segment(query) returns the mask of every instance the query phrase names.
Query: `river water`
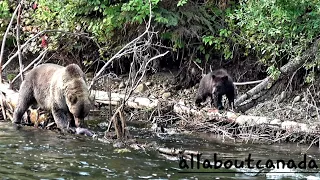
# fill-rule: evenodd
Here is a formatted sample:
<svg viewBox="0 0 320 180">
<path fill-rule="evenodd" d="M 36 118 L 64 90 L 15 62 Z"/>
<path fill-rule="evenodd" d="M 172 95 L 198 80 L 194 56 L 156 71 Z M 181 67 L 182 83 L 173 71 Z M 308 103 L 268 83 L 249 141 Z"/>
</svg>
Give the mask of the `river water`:
<svg viewBox="0 0 320 180">
<path fill-rule="evenodd" d="M 120 179 L 320 179 L 320 174 L 312 171 L 318 171 L 318 169 L 291 169 L 286 167 L 283 169 L 264 169 L 260 174 L 247 172 L 258 172 L 257 168 L 251 169 L 247 168 L 213 169 L 190 169 L 191 165 L 188 160 L 189 170 L 179 168 L 179 160 L 164 156 L 156 151 L 138 151 L 124 152 L 118 153 L 112 145 L 103 143 L 88 137 L 71 135 L 62 135 L 53 131 L 37 129 L 32 127 L 25 127 L 19 130 L 15 130 L 10 123 L 4 122 L 0 122 L 0 175 L 2 179 L 57 179 L 61 180 L 66 179 Z M 229 160 L 234 161 L 235 159 L 244 160 L 250 154 L 255 161 L 259 160 L 265 161 L 271 158 L 274 162 L 280 158 L 287 161 L 291 159 L 297 164 L 303 159 L 303 155 L 306 154 L 307 164 L 311 158 L 320 166 L 319 151 L 318 147 L 312 147 L 306 153 L 307 147 L 294 144 L 265 145 L 257 144 L 244 144 L 229 142 L 222 143 L 219 138 L 210 138 L 205 135 L 185 135 L 180 134 L 172 135 L 156 135 L 148 131 L 147 128 L 136 128 L 130 127 L 130 133 L 141 142 L 155 142 L 162 147 L 175 148 L 182 148 L 202 152 L 201 161 L 208 159 L 213 163 L 214 153 L 216 153 L 218 159 L 225 161 Z"/>
</svg>

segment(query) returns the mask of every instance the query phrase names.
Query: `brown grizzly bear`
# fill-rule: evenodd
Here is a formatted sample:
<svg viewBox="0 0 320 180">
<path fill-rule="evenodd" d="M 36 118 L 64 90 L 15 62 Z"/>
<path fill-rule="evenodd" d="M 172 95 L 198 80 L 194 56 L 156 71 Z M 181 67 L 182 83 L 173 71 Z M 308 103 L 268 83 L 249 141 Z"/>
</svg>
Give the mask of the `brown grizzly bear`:
<svg viewBox="0 0 320 180">
<path fill-rule="evenodd" d="M 197 94 L 195 103 L 197 107 L 199 107 L 201 102 L 207 101 L 206 100 L 209 95 L 211 98 L 211 105 L 215 104 L 214 103 L 214 99 L 216 99 L 216 106 L 220 111 L 224 108 L 222 104 L 222 95 L 226 95 L 227 98 L 229 103 L 229 107 L 233 109 L 235 96 L 236 96 L 235 89 L 232 78 L 230 76 L 225 69 L 219 69 L 214 71 L 207 74 L 201 79 Z"/>
<path fill-rule="evenodd" d="M 13 116 L 13 123 L 20 124 L 23 115 L 29 107 L 34 104 L 38 104 L 42 109 L 51 111 L 54 119 L 59 129 L 63 130 L 70 126 L 74 126 L 79 127 L 83 125 L 84 118 L 88 115 L 91 105 L 88 88 L 86 84 L 85 75 L 78 65 L 74 64 L 71 64 L 65 67 L 59 65 L 47 63 L 49 64 L 43 64 L 36 67 L 26 74 L 25 78 L 20 87 L 19 94 L 18 103 Z"/>
</svg>

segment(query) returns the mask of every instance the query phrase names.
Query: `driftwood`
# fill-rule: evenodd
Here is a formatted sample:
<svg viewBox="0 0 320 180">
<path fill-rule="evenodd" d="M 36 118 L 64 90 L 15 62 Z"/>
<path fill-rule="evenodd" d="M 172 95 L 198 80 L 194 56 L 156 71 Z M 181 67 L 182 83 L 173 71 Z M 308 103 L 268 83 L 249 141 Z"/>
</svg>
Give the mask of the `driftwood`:
<svg viewBox="0 0 320 180">
<path fill-rule="evenodd" d="M 96 102 L 109 105 L 119 106 L 122 102 L 122 101 L 126 96 L 127 95 L 116 93 L 111 93 L 111 101 L 110 101 L 108 92 L 102 91 L 93 90 L 90 92 L 94 95 L 95 99 Z M 136 109 L 152 109 L 158 107 L 159 101 L 160 100 L 142 97 L 129 97 L 129 99 L 127 100 L 125 105 L 128 107 Z"/>
<path fill-rule="evenodd" d="M 213 120 L 227 124 L 235 124 L 239 126 L 246 127 L 255 127 L 268 128 L 273 130 L 276 132 L 285 132 L 290 134 L 297 133 L 307 134 L 320 135 L 320 126 L 313 124 L 301 123 L 293 121 L 283 121 L 279 119 L 274 119 L 266 117 L 261 116 L 257 116 L 243 115 L 228 111 L 220 114 L 218 110 L 205 108 L 199 110 L 191 107 L 186 106 L 182 101 L 180 102 L 175 102 L 172 111 L 181 117 L 196 117 L 200 119 L 200 121 L 209 121 Z M 144 109 L 155 109 L 160 102 L 156 99 L 152 99 L 140 97 L 131 97 L 126 105 L 131 108 Z M 99 91 L 93 91 L 97 98 L 97 102 L 105 103 L 106 104 L 110 104 L 110 101 L 107 100 L 109 97 L 107 92 Z M 111 105 L 118 105 L 121 101 L 124 95 L 117 93 L 111 93 Z M 142 103 L 138 103 L 137 104 L 138 100 L 143 100 Z M 218 128 L 220 126 L 214 126 Z"/>
<path fill-rule="evenodd" d="M 9 116 L 11 121 L 12 121 L 12 116 L 13 112 L 16 107 L 18 100 L 18 92 L 11 89 L 9 84 L 0 83 L 0 92 L 4 94 L 4 95 L 2 98 L 6 110 L 5 114 Z M 41 123 L 47 121 L 49 117 L 49 113 L 44 112 L 40 112 L 40 110 L 39 109 L 35 109 L 29 108 L 29 120 L 36 126 Z"/>
<path fill-rule="evenodd" d="M 320 127 L 316 125 L 296 122 L 292 121 L 282 121 L 279 119 L 273 119 L 266 117 L 260 116 L 238 115 L 232 112 L 227 112 L 223 114 L 219 113 L 218 110 L 202 109 L 201 111 L 188 107 L 181 103 L 176 103 L 174 107 L 173 111 L 178 114 L 183 115 L 190 115 L 200 117 L 205 120 L 219 119 L 220 122 L 233 123 L 241 126 L 245 125 L 254 126 L 264 125 L 262 126 L 275 129 L 282 130 L 289 132 L 315 133 L 320 135 Z"/>
<path fill-rule="evenodd" d="M 189 155 L 194 154 L 192 155 L 200 154 L 200 152 L 198 151 L 185 150 L 179 149 L 162 148 L 158 148 L 158 150 L 159 152 L 164 154 L 169 155 L 175 156 L 181 154 Z"/>
</svg>

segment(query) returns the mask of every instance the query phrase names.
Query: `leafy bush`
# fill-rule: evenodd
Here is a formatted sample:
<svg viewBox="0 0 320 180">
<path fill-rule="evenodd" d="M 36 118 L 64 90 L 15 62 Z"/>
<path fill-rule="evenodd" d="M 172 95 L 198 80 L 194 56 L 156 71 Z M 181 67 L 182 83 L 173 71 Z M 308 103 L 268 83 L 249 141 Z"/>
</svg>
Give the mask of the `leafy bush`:
<svg viewBox="0 0 320 180">
<path fill-rule="evenodd" d="M 249 53 L 255 54 L 259 60 L 269 66 L 268 74 L 279 74 L 273 71 L 278 71 L 278 67 L 289 61 L 291 59 L 299 55 L 309 47 L 309 46 L 319 34 L 320 30 L 320 1 L 312 0 L 303 0 L 298 2 L 291 0 L 241 0 L 239 6 L 235 10 L 228 12 L 226 20 L 228 23 L 228 30 L 233 32 L 230 37 L 234 43 L 241 44 L 244 48 L 244 53 L 248 54 Z M 318 61 L 313 61 L 305 68 L 309 69 L 318 66 Z M 219 34 L 218 38 L 224 37 Z"/>
<path fill-rule="evenodd" d="M 187 0 L 152 0 L 153 25 L 159 32 L 161 40 L 178 52 L 187 52 L 186 57 L 195 54 L 194 60 L 199 63 L 203 60 L 208 60 L 218 54 L 222 54 L 226 60 L 232 60 L 235 53 L 248 56 L 256 56 L 258 60 L 269 67 L 267 72 L 275 78 L 279 77 L 279 67 L 293 58 L 305 51 L 318 35 L 320 31 L 320 1 L 314 0 L 303 0 L 298 2 L 291 0 L 245 0 L 235 1 L 229 0 L 207 1 L 202 2 Z M 32 26 L 41 29 L 61 29 L 72 32 L 87 32 L 100 44 L 102 53 L 112 51 L 136 36 L 136 30 L 140 27 L 144 28 L 149 16 L 149 5 L 147 0 L 118 0 L 114 1 L 104 0 L 59 0 L 36 0 L 37 9 L 28 8 L 24 12 L 23 21 L 25 26 Z M 0 34 L 2 35 L 11 16 L 8 4 L 9 0 L 0 1 Z M 79 46 L 77 39 L 62 39 L 60 34 L 50 34 L 50 40 L 51 48 L 58 48 L 59 40 L 68 41 L 71 46 Z M 319 57 L 312 61 L 305 64 L 307 70 L 319 69 L 320 65 Z M 32 33 L 25 32 L 25 37 L 32 36 Z M 310 83 L 313 79 L 311 75 L 307 79 Z M 236 52 L 235 46 L 240 47 Z M 227 4 L 222 7 L 218 4 Z M 28 0 L 26 4 L 33 3 Z"/>
<path fill-rule="evenodd" d="M 6 29 L 6 27 L 9 22 L 10 13 L 9 12 L 10 8 L 9 10 L 8 2 L 6 1 L 0 1 L 0 37 L 2 37 L 3 36 Z"/>
</svg>

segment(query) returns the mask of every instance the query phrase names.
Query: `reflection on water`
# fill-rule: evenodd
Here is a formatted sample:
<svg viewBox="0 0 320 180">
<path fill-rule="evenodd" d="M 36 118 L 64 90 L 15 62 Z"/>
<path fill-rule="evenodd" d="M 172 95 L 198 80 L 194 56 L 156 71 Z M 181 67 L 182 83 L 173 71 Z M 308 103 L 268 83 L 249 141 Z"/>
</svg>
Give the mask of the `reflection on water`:
<svg viewBox="0 0 320 180">
<path fill-rule="evenodd" d="M 289 174 L 279 173 L 263 173 L 256 176 L 250 176 L 250 174 L 238 174 L 230 173 L 228 174 L 221 172 L 226 170 L 208 170 L 218 172 L 214 174 L 201 174 L 197 173 L 189 174 L 181 174 L 177 160 L 169 160 L 155 151 L 135 151 L 123 153 L 117 153 L 111 145 L 102 143 L 98 141 L 93 141 L 89 138 L 81 136 L 63 136 L 55 132 L 27 127 L 20 130 L 14 130 L 11 124 L 2 122 L 0 125 L 0 175 L 2 179 L 60 179 L 104 179 L 108 178 L 117 179 L 227 179 L 263 179 L 267 178 L 274 179 L 278 179 L 281 177 L 288 179 L 313 178 L 320 177 L 319 174 L 310 174 L 293 173 Z M 270 159 L 295 159 L 300 160 L 307 147 L 303 146 L 281 144 L 281 146 L 271 145 L 248 145 L 229 143 L 222 143 L 218 141 L 208 140 L 199 137 L 182 135 L 168 136 L 155 136 L 140 128 L 138 129 L 132 129 L 131 132 L 139 141 L 148 142 L 155 141 L 163 147 L 172 147 L 198 151 L 203 153 L 203 158 L 213 159 L 213 154 L 217 153 L 220 159 L 242 159 L 247 158 L 250 152 L 253 158 L 263 160 Z M 308 152 L 308 158 L 314 158 L 320 166 L 319 153 L 318 148 L 311 148 Z M 228 170 L 232 172 L 240 171 L 236 169 Z M 292 170 L 296 172 L 299 170 Z"/>
</svg>

